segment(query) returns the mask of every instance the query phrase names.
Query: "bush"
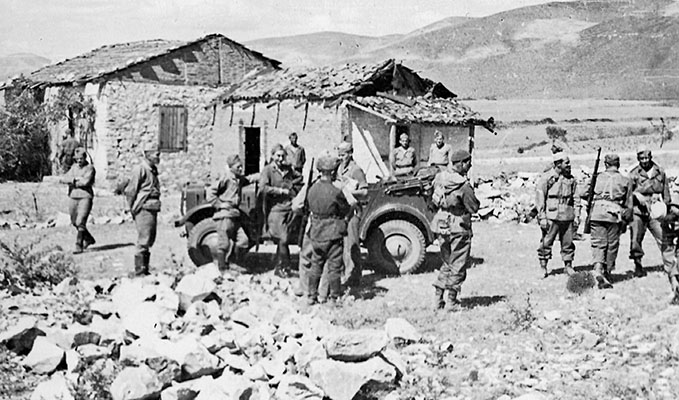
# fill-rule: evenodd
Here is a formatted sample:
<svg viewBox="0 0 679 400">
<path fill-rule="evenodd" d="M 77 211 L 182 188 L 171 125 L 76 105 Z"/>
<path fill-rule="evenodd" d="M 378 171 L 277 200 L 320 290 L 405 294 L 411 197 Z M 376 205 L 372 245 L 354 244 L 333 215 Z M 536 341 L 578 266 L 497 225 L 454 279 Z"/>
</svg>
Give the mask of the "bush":
<svg viewBox="0 0 679 400">
<path fill-rule="evenodd" d="M 566 137 L 567 133 L 567 130 L 563 128 L 551 125 L 545 128 L 548 138 L 552 140 L 552 142 L 559 140 L 566 142 L 567 141 Z"/>
<path fill-rule="evenodd" d="M 57 284 L 67 278 L 76 276 L 73 259 L 64 253 L 61 247 L 57 246 L 43 247 L 36 246 L 43 238 L 39 238 L 23 246 L 16 239 L 12 244 L 0 240 L 0 256 L 5 262 L 0 262 L 0 288 L 5 288 L 13 285 L 28 288 L 32 288 L 46 284 L 51 285 Z"/>
</svg>

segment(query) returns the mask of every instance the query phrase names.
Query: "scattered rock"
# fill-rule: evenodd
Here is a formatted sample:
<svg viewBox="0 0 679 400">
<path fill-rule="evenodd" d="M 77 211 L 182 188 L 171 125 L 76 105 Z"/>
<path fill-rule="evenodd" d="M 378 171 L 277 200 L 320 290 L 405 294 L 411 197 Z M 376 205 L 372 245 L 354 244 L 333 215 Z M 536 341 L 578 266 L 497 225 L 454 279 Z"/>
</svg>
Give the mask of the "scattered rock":
<svg viewBox="0 0 679 400">
<path fill-rule="evenodd" d="M 406 320 L 402 318 L 388 318 L 385 324 L 385 330 L 388 336 L 392 340 L 397 339 L 402 340 L 408 342 L 416 342 L 420 340 L 422 336 L 421 335 L 414 326 L 413 326 Z"/>
<path fill-rule="evenodd" d="M 64 350 L 60 348 L 42 336 L 38 336 L 35 340 L 32 348 L 30 352 L 22 362 L 22 364 L 36 373 L 43 374 L 48 374 L 55 371 L 64 358 L 65 354 Z"/>
<path fill-rule="evenodd" d="M 329 336 L 324 343 L 328 357 L 336 360 L 345 361 L 360 361 L 367 360 L 380 352 L 386 348 L 389 342 L 389 338 L 384 331 L 365 329 Z"/>
<path fill-rule="evenodd" d="M 311 400 L 321 400 L 324 398 L 324 394 L 323 390 L 313 384 L 309 378 L 299 375 L 288 375 L 281 378 L 277 389 L 275 395 L 276 398 L 282 400 L 296 400 L 300 399 Z"/>
<path fill-rule="evenodd" d="M 110 392 L 113 400 L 138 400 L 147 399 L 160 394 L 161 388 L 161 384 L 154 371 L 144 364 L 138 367 L 128 367 L 122 370 L 113 381 L 110 388 Z"/>
<path fill-rule="evenodd" d="M 62 373 L 54 373 L 49 380 L 39 383 L 31 395 L 30 400 L 53 400 L 57 399 L 62 400 L 74 400 L 74 397 L 71 392 L 69 387 L 69 383 Z"/>
</svg>

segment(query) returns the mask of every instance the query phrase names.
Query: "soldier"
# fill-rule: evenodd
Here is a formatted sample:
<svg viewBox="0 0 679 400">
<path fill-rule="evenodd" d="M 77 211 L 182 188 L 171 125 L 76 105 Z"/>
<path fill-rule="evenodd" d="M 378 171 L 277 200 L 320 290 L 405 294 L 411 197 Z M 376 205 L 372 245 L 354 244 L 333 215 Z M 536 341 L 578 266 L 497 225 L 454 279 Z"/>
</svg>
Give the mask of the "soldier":
<svg viewBox="0 0 679 400">
<path fill-rule="evenodd" d="M 676 242 L 679 240 L 679 189 L 676 185 L 676 180 L 675 184 L 671 192 L 671 199 L 666 220 L 666 235 L 669 241 L 674 247 L 676 249 L 679 249 L 679 243 Z M 679 305 L 679 267 L 677 260 L 679 257 L 679 251 L 675 249 L 674 260 L 671 268 L 666 269 L 673 294 L 672 305 Z"/>
<path fill-rule="evenodd" d="M 399 146 L 393 149 L 390 158 L 391 166 L 394 176 L 400 176 L 407 175 L 413 172 L 414 169 L 417 164 L 417 157 L 415 153 L 415 149 L 409 146 L 410 144 L 410 139 L 408 133 L 402 133 L 399 137 Z"/>
<path fill-rule="evenodd" d="M 242 186 L 249 184 L 249 179 L 243 176 L 243 164 L 238 154 L 227 155 L 227 168 L 216 177 L 208 192 L 207 200 L 214 203 L 216 211 L 213 217 L 217 225 L 218 243 L 213 257 L 220 271 L 224 272 L 228 270 L 238 273 L 246 272 L 240 264 L 242 260 L 242 253 L 236 244 L 238 239 L 237 234 L 242 225 L 242 218 L 240 208 Z"/>
<path fill-rule="evenodd" d="M 287 154 L 287 162 L 292 168 L 296 173 L 302 174 L 303 170 L 306 160 L 305 148 L 298 144 L 298 137 L 296 132 L 292 132 L 289 136 L 290 144 L 285 147 Z"/>
<path fill-rule="evenodd" d="M 93 186 L 95 178 L 95 169 L 88 163 L 86 151 L 83 147 L 79 147 L 74 150 L 74 163 L 69 170 L 59 181 L 69 184 L 69 199 L 70 197 L 69 210 L 72 224 L 77 229 L 77 233 L 75 247 L 73 254 L 81 254 L 83 250 L 92 245 L 96 242 L 88 230 L 86 225 L 93 203 Z"/>
<path fill-rule="evenodd" d="M 440 131 L 436 130 L 435 133 L 434 143 L 430 147 L 428 164 L 431 166 L 437 166 L 440 168 L 445 168 L 448 166 L 452 152 L 452 147 L 448 144 L 444 143 L 444 139 L 443 135 Z"/>
<path fill-rule="evenodd" d="M 673 269 L 674 257 L 674 247 L 669 239 L 663 222 L 650 216 L 651 206 L 658 201 L 666 205 L 670 203 L 670 197 L 668 180 L 664 170 L 653 161 L 651 151 L 647 149 L 642 149 L 637 152 L 638 165 L 630 171 L 629 176 L 632 182 L 633 190 L 633 201 L 634 207 L 633 220 L 630 226 L 630 236 L 631 240 L 630 255 L 635 267 L 634 275 L 639 278 L 646 275 L 641 261 L 644 254 L 642 243 L 647 229 L 651 232 L 661 252 L 665 271 Z"/>
<path fill-rule="evenodd" d="M 265 202 L 268 208 L 266 216 L 269 232 L 277 245 L 275 275 L 286 278 L 291 276 L 289 244 L 294 216 L 292 209 L 292 200 L 295 196 L 297 191 L 295 185 L 300 182 L 301 176 L 297 173 L 285 162 L 287 153 L 281 144 L 277 144 L 272 151 L 272 162 L 263 169 L 260 176 L 259 187 L 261 195 L 265 197 Z"/>
<path fill-rule="evenodd" d="M 457 150 L 451 156 L 451 163 L 450 167 L 437 173 L 433 183 L 434 189 L 431 202 L 439 208 L 431 222 L 431 231 L 437 234 L 440 246 L 440 253 L 443 263 L 437 280 L 434 284 L 435 290 L 435 306 L 437 310 L 445 307 L 444 292 L 448 289 L 448 310 L 453 311 L 459 309 L 460 302 L 458 298 L 462 284 L 466 278 L 466 271 L 470 264 L 471 256 L 472 227 L 471 218 L 472 214 L 477 212 L 480 204 L 466 175 L 472 164 L 471 154 L 464 150 Z"/>
<path fill-rule="evenodd" d="M 74 162 L 75 149 L 81 146 L 80 145 L 79 141 L 74 138 L 73 132 L 70 129 L 62 135 L 62 142 L 57 152 L 56 157 L 59 161 L 61 168 L 64 173 L 69 171 Z"/>
<path fill-rule="evenodd" d="M 160 189 L 157 166 L 160 161 L 160 154 L 157 143 L 151 143 L 144 148 L 144 156 L 131 172 L 130 179 L 125 189 L 125 193 L 138 233 L 138 237 L 134 262 L 135 264 L 134 276 L 149 275 L 150 249 L 156 240 L 157 222 L 157 217 L 161 208 Z"/>
<path fill-rule="evenodd" d="M 343 255 L 344 270 L 342 280 L 342 284 L 346 286 L 355 286 L 359 285 L 362 274 L 360 262 L 359 226 L 361 215 L 361 209 L 360 202 L 356 202 L 352 207 L 347 228 L 347 234 L 344 238 Z M 338 152 L 340 163 L 337 176 L 345 188 L 356 198 L 367 197 L 367 181 L 364 172 L 356 163 L 353 159 L 353 147 L 351 143 L 343 142 L 338 147 Z"/>
<path fill-rule="evenodd" d="M 339 297 L 341 289 L 341 277 L 343 238 L 347 232 L 347 226 L 346 217 L 351 209 L 342 191 L 333 185 L 339 162 L 337 157 L 326 151 L 319 156 L 317 166 L 321 176 L 309 189 L 307 197 L 308 208 L 310 213 L 309 228 L 304 241 L 311 245 L 309 270 L 306 275 L 308 280 L 308 304 L 314 304 L 318 303 L 318 288 L 323 272 L 327 274 L 329 293 L 329 301 L 334 302 Z"/>
<path fill-rule="evenodd" d="M 577 183 L 571 172 L 570 159 L 563 152 L 553 154 L 553 168 L 541 176 L 536 185 L 536 205 L 538 222 L 542 231 L 541 241 L 538 250 L 538 258 L 545 278 L 549 275 L 547 267 L 548 262 L 552 255 L 552 246 L 558 235 L 561 246 L 561 254 L 565 271 L 569 276 L 575 272 L 572 265 L 575 251 L 575 246 L 573 239 L 579 219 L 579 207 L 575 207 L 575 202 Z"/>
<path fill-rule="evenodd" d="M 593 194 L 593 204 L 591 210 L 591 243 L 594 267 L 594 274 L 600 289 L 611 288 L 610 277 L 610 272 L 614 270 L 619 246 L 619 240 L 625 226 L 632 216 L 632 182 L 619 172 L 620 160 L 618 154 L 609 154 L 604 157 L 605 171 L 598 174 Z"/>
</svg>

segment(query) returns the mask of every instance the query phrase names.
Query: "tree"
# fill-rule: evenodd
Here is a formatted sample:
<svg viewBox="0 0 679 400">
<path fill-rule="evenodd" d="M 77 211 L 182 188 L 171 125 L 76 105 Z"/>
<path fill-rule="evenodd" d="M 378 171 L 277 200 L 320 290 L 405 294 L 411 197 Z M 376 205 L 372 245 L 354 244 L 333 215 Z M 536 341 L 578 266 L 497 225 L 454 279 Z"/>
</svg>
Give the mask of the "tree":
<svg viewBox="0 0 679 400">
<path fill-rule="evenodd" d="M 546 127 L 546 133 L 548 137 L 552 140 L 552 144 L 555 145 L 557 140 L 559 140 L 563 142 L 567 142 L 567 130 L 563 128 L 552 125 Z"/>
</svg>

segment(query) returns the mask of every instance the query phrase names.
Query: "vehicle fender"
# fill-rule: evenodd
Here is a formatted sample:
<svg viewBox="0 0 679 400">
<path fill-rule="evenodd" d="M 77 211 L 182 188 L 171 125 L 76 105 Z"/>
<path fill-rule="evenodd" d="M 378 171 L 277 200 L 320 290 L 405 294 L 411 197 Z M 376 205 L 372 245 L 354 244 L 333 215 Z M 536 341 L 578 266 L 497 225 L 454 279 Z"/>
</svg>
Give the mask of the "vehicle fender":
<svg viewBox="0 0 679 400">
<path fill-rule="evenodd" d="M 175 227 L 180 227 L 186 224 L 190 224 L 192 226 L 196 224 L 201 220 L 205 218 L 206 215 L 213 216 L 215 210 L 212 204 L 208 203 L 205 203 L 188 210 L 182 217 L 175 220 L 174 223 Z"/>
<path fill-rule="evenodd" d="M 425 236 L 429 241 L 433 240 L 433 236 L 429 228 L 429 221 L 424 213 L 417 208 L 407 204 L 385 204 L 370 212 L 370 214 L 368 218 L 364 215 L 361 221 L 359 233 L 359 237 L 364 242 L 371 227 L 375 221 L 388 214 L 406 213 L 412 216 L 423 226 L 425 227 Z"/>
</svg>

